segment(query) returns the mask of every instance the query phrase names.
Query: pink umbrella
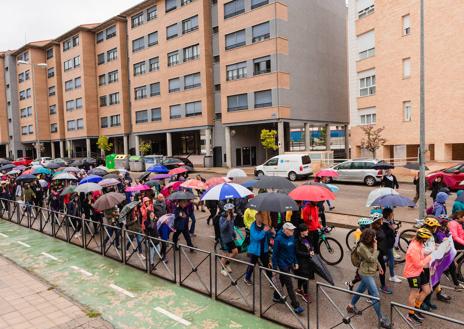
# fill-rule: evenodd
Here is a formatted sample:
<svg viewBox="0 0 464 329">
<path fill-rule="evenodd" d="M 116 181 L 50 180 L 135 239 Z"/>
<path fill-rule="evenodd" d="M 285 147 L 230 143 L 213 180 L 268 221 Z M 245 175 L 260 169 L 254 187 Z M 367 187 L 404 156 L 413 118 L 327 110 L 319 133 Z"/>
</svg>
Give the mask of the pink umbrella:
<svg viewBox="0 0 464 329">
<path fill-rule="evenodd" d="M 226 177 L 213 177 L 209 179 L 204 183 L 209 187 L 207 188 L 210 188 L 217 185 L 230 182 L 231 180 Z"/>
<path fill-rule="evenodd" d="M 148 185 L 142 184 L 141 184 L 134 186 L 130 186 L 125 189 L 125 192 L 134 192 L 141 191 L 150 190 L 150 187 Z"/>
<path fill-rule="evenodd" d="M 337 177 L 340 175 L 335 170 L 331 169 L 322 169 L 324 170 L 320 170 L 316 175 L 316 177 Z"/>
<path fill-rule="evenodd" d="M 183 173 L 188 171 L 187 169 L 180 167 L 178 168 L 176 168 L 169 171 L 170 176 L 171 175 L 175 175 Z"/>
<path fill-rule="evenodd" d="M 179 181 L 174 181 L 176 182 L 171 182 L 167 184 L 165 188 L 171 188 L 173 190 L 178 191 L 183 182 Z"/>
<path fill-rule="evenodd" d="M 98 184 L 103 187 L 108 187 L 117 185 L 121 183 L 119 180 L 112 178 L 107 178 L 109 179 L 105 179 L 99 182 Z"/>
<path fill-rule="evenodd" d="M 195 179 L 189 179 L 181 184 L 180 186 L 186 188 L 202 190 L 209 188 L 207 184 L 199 180 Z"/>
</svg>

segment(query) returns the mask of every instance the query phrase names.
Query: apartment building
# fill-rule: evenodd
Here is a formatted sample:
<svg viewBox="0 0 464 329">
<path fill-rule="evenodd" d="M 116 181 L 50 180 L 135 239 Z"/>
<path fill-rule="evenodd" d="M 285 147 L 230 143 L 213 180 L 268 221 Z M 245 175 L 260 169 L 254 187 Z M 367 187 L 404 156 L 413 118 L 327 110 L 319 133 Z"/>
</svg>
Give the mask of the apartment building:
<svg viewBox="0 0 464 329">
<path fill-rule="evenodd" d="M 353 157 L 371 155 L 360 147 L 364 134 L 361 128 L 365 125 L 372 125 L 385 128 L 382 134 L 387 143 L 377 151 L 377 158 L 414 158 L 418 156 L 419 138 L 420 62 L 420 0 L 350 0 L 349 5 L 348 32 L 349 46 L 351 139 Z M 464 27 L 464 23 L 461 18 L 464 14 L 464 6 L 456 6 L 455 0 L 425 1 L 425 97 L 427 158 L 431 160 L 444 161 L 464 159 L 464 138 L 460 131 L 460 120 L 459 109 L 464 100 L 464 91 L 462 77 L 464 67 L 461 60 L 453 60 L 464 52 L 464 45 L 458 42 L 456 37 Z M 453 58 L 447 56 L 452 49 Z"/>
<path fill-rule="evenodd" d="M 7 83 L 4 74 L 0 74 L 0 91 L 5 91 L 0 93 L 0 156 L 6 157 L 8 153 L 7 146 L 9 143 L 8 117 L 7 97 L 6 88 Z M 5 66 L 5 53 L 0 53 L 0 67 L 2 70 Z"/>
</svg>

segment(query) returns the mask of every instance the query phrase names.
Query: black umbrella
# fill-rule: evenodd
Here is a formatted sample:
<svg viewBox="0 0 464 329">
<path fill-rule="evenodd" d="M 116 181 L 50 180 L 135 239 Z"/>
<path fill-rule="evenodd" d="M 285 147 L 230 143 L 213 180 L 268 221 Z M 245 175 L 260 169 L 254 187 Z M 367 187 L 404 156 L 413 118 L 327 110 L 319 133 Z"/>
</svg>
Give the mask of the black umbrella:
<svg viewBox="0 0 464 329">
<path fill-rule="evenodd" d="M 332 285 L 334 285 L 334 281 L 332 276 L 330 272 L 323 261 L 322 260 L 319 255 L 316 254 L 310 258 L 310 260 L 313 266 L 315 273 Z"/>
<path fill-rule="evenodd" d="M 61 167 L 62 167 L 62 165 L 58 163 L 51 162 L 49 163 L 44 166 L 50 169 L 57 169 Z"/>
<path fill-rule="evenodd" d="M 92 158 L 88 157 L 90 158 L 86 158 L 82 159 L 83 164 L 95 165 L 97 161 L 96 159 Z"/>
<path fill-rule="evenodd" d="M 195 197 L 192 192 L 179 191 L 181 192 L 176 192 L 172 194 L 167 198 L 170 200 L 191 200 L 195 198 Z"/>
<path fill-rule="evenodd" d="M 145 180 L 150 176 L 151 172 L 146 172 L 142 174 L 138 177 L 138 180 L 143 181 Z"/>
<path fill-rule="evenodd" d="M 407 164 L 402 167 L 412 170 L 416 170 L 418 171 L 420 170 L 420 166 L 419 163 L 413 162 L 408 162 Z M 426 171 L 430 169 L 426 166 L 424 166 Z"/>
<path fill-rule="evenodd" d="M 160 186 L 160 185 L 159 181 L 151 180 L 144 183 L 144 184 L 150 187 L 151 187 L 158 186 L 156 187 Z"/>
<path fill-rule="evenodd" d="M 118 179 L 121 177 L 119 175 L 115 174 L 106 174 L 106 175 L 102 177 L 105 179 L 111 178 Z"/>
<path fill-rule="evenodd" d="M 394 169 L 395 167 L 394 165 L 386 163 L 379 163 L 375 165 L 372 168 L 376 170 L 383 170 Z"/>
<path fill-rule="evenodd" d="M 127 216 L 130 212 L 131 211 L 141 202 L 139 201 L 133 201 L 123 207 L 120 213 L 119 218 L 122 219 Z"/>
<path fill-rule="evenodd" d="M 299 208 L 295 201 L 285 194 L 281 193 L 273 192 L 263 193 L 259 194 L 255 197 L 249 201 L 247 207 L 260 211 L 267 211 L 280 213 L 288 211 L 294 211 L 299 210 Z"/>
<path fill-rule="evenodd" d="M 71 161 L 69 165 L 72 166 L 77 167 L 81 167 L 83 165 L 83 161 L 81 160 L 74 160 L 72 161 Z"/>
<path fill-rule="evenodd" d="M 15 168 L 15 165 L 11 164 L 6 164 L 2 166 L 1 165 L 0 170 L 4 171 L 2 170 L 9 170 Z"/>
<path fill-rule="evenodd" d="M 260 189 L 268 189 L 285 190 L 290 191 L 294 189 L 295 185 L 288 180 L 287 178 L 276 176 L 263 176 L 259 178 L 258 178 L 256 183 L 253 187 Z"/>
<path fill-rule="evenodd" d="M 93 175 L 97 175 L 102 177 L 106 175 L 107 175 L 107 173 L 104 169 L 98 168 L 93 168 L 95 169 L 91 169 L 88 173 Z"/>
<path fill-rule="evenodd" d="M 16 179 L 17 182 L 30 182 L 35 180 L 38 178 L 34 175 L 30 174 L 25 174 L 27 175 L 22 175 L 17 178 Z"/>
</svg>

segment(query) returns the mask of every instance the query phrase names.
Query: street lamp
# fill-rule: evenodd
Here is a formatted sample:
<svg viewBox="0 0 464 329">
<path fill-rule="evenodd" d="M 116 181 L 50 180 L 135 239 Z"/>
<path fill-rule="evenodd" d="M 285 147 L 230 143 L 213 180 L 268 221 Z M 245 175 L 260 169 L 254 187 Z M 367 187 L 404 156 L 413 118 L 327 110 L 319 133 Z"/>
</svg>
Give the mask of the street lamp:
<svg viewBox="0 0 464 329">
<path fill-rule="evenodd" d="M 39 159 L 41 156 L 41 147 L 39 138 L 38 133 L 38 110 L 36 104 L 36 97 L 34 89 L 35 87 L 35 82 L 34 67 L 42 68 L 46 68 L 49 66 L 45 63 L 41 63 L 33 64 L 33 63 L 22 60 L 18 60 L 17 63 L 19 65 L 27 65 L 31 67 L 31 71 L 32 89 L 33 95 L 34 117 L 35 125 L 34 129 L 36 140 L 36 145 L 35 143 L 36 148 L 37 158 Z"/>
</svg>

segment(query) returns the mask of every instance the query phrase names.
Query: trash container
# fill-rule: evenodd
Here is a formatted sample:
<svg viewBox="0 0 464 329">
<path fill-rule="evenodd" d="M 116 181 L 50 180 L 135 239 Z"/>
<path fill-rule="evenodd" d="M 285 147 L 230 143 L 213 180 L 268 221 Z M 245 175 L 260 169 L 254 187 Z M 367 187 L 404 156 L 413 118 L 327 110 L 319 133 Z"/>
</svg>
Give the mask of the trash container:
<svg viewBox="0 0 464 329">
<path fill-rule="evenodd" d="M 141 172 L 145 170 L 144 166 L 144 162 L 142 157 L 140 156 L 131 156 L 129 159 L 129 165 L 130 171 L 135 172 Z"/>
<path fill-rule="evenodd" d="M 115 169 L 124 169 L 129 170 L 129 156 L 124 154 L 117 154 L 114 161 L 115 163 Z"/>
<path fill-rule="evenodd" d="M 105 157 L 105 163 L 107 168 L 110 169 L 115 169 L 115 160 L 116 154 L 110 154 Z"/>
</svg>

